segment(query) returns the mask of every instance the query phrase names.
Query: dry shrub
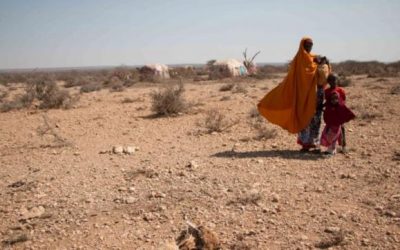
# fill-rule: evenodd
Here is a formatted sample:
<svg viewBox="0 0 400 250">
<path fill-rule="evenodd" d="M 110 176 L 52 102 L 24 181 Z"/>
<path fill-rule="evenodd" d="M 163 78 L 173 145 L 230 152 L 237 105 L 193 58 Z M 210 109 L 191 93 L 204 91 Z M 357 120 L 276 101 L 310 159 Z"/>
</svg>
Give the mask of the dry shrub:
<svg viewBox="0 0 400 250">
<path fill-rule="evenodd" d="M 368 120 L 369 121 L 377 118 L 381 118 L 383 115 L 379 113 L 376 112 L 362 111 L 360 115 L 360 119 L 364 120 Z"/>
<path fill-rule="evenodd" d="M 260 114 L 257 108 L 255 107 L 253 107 L 249 112 L 249 117 L 252 118 L 256 118 L 260 117 Z"/>
<path fill-rule="evenodd" d="M 233 83 L 227 83 L 229 84 L 224 84 L 224 85 L 220 87 L 219 91 L 231 91 L 235 86 L 235 84 Z"/>
<path fill-rule="evenodd" d="M 344 75 L 339 75 L 339 77 L 338 86 L 343 87 L 347 87 L 351 85 L 352 84 L 351 79 L 348 78 Z"/>
<path fill-rule="evenodd" d="M 8 92 L 4 91 L 0 91 L 0 102 L 3 102 L 3 98 L 4 99 L 8 96 Z"/>
<path fill-rule="evenodd" d="M 233 90 L 232 92 L 235 93 L 242 93 L 246 94 L 248 92 L 247 89 L 244 84 L 237 84 Z"/>
<path fill-rule="evenodd" d="M 391 63 L 383 63 L 376 61 L 368 61 L 362 62 L 349 60 L 335 64 L 333 64 L 333 69 L 340 74 L 349 75 L 368 75 L 368 77 L 394 77 L 399 75 L 400 69 L 400 61 Z"/>
<path fill-rule="evenodd" d="M 400 85 L 399 85 L 392 87 L 390 91 L 390 94 L 395 95 L 399 95 L 400 93 Z"/>
<path fill-rule="evenodd" d="M 81 86 L 86 86 L 91 84 L 92 83 L 88 80 L 90 79 L 78 77 L 79 78 L 72 78 L 65 80 L 64 88 L 69 88 Z"/>
<path fill-rule="evenodd" d="M 233 83 L 228 83 L 220 87 L 219 91 L 232 91 L 232 93 L 246 93 L 248 92 L 244 84 L 238 83 L 239 84 Z M 240 82 L 242 80 L 239 78 L 233 78 L 235 79 L 239 79 Z"/>
<path fill-rule="evenodd" d="M 46 135 L 52 136 L 53 140 L 53 144 L 47 146 L 54 147 L 63 147 L 72 146 L 73 144 L 68 140 L 61 136 L 55 129 L 56 125 L 53 124 L 48 117 L 46 113 L 42 116 L 43 118 L 43 124 L 37 128 L 37 132 L 39 136 L 43 137 Z"/>
<path fill-rule="evenodd" d="M 395 161 L 400 161 L 400 151 L 395 151 L 393 154 L 392 160 Z"/>
<path fill-rule="evenodd" d="M 13 245 L 17 243 L 28 241 L 29 239 L 26 233 L 22 232 L 18 232 L 12 235 L 7 238 L 5 238 L 2 242 L 5 248 L 5 249 L 9 249 L 11 245 Z"/>
<path fill-rule="evenodd" d="M 159 176 L 159 174 L 155 171 L 151 169 L 139 169 L 137 170 L 133 170 L 125 172 L 124 177 L 124 178 L 126 181 L 130 181 L 134 180 L 139 177 L 142 176 L 146 177 L 147 178 L 155 178 Z"/>
<path fill-rule="evenodd" d="M 195 68 L 191 66 L 186 66 L 188 67 L 176 67 L 169 69 L 169 71 L 171 78 L 176 79 L 192 79 L 196 76 L 196 72 Z"/>
<path fill-rule="evenodd" d="M 212 231 L 204 226 L 197 226 L 190 222 L 187 222 L 188 228 L 182 231 L 176 240 L 177 247 L 181 250 L 191 250 L 196 249 L 213 250 L 217 250 L 221 249 L 221 244 L 217 234 Z"/>
<path fill-rule="evenodd" d="M 71 108 L 74 103 L 79 99 L 79 98 L 71 96 L 67 90 L 62 90 L 58 87 L 54 81 L 42 80 L 38 80 L 34 82 L 29 84 L 28 85 L 25 91 L 26 92 L 23 98 L 26 103 L 32 103 L 36 98 L 39 102 L 39 108 L 44 109 Z"/>
<path fill-rule="evenodd" d="M 232 99 L 231 96 L 224 96 L 219 100 L 222 101 L 228 101 Z"/>
<path fill-rule="evenodd" d="M 345 238 L 345 235 L 343 231 L 339 231 L 339 232 L 332 234 L 331 236 L 321 240 L 321 241 L 316 243 L 315 246 L 316 248 L 325 249 L 342 244 Z"/>
<path fill-rule="evenodd" d="M 257 109 L 258 108 L 254 108 L 249 111 L 249 116 L 251 119 L 251 123 L 250 121 L 251 126 L 255 129 L 256 133 L 256 135 L 253 139 L 260 140 L 266 140 L 275 138 L 277 136 L 277 132 L 276 129 L 267 127 L 267 124 L 264 119 L 259 113 Z"/>
<path fill-rule="evenodd" d="M 258 204 L 263 198 L 262 194 L 259 191 L 255 190 L 251 190 L 247 193 L 243 194 L 244 195 L 239 197 L 235 200 L 231 201 L 229 201 L 227 205 L 233 205 L 237 204 L 246 205 L 252 204 L 254 205 L 258 205 Z"/>
<path fill-rule="evenodd" d="M 87 93 L 101 90 L 102 89 L 102 85 L 101 84 L 93 83 L 88 83 L 90 84 L 83 85 L 80 89 L 80 93 Z"/>
<path fill-rule="evenodd" d="M 0 106 L 0 112 L 8 112 L 12 110 L 16 110 L 20 109 L 24 107 L 21 102 L 17 101 L 19 100 L 9 101 L 11 102 L 2 103 Z"/>
<path fill-rule="evenodd" d="M 152 102 L 152 110 L 157 114 L 155 115 L 164 116 L 175 115 L 179 113 L 187 111 L 188 106 L 183 96 L 182 95 L 184 91 L 184 87 L 182 83 L 176 85 L 170 85 L 159 90 L 151 94 Z"/>
<path fill-rule="evenodd" d="M 238 123 L 239 122 L 238 120 L 234 121 L 229 120 L 225 115 L 225 114 L 220 111 L 216 109 L 212 109 L 207 111 L 204 123 L 204 127 L 206 128 L 208 133 L 217 132 L 222 132 L 232 127 Z"/>
<path fill-rule="evenodd" d="M 124 83 L 120 81 L 118 82 L 116 82 L 111 85 L 110 92 L 123 92 L 125 89 Z"/>
<path fill-rule="evenodd" d="M 80 96 L 71 96 L 67 90 L 62 90 L 58 87 L 54 81 L 44 80 L 37 80 L 32 83 L 29 83 L 25 89 L 25 94 L 18 96 L 13 100 L 7 103 L 3 103 L 0 108 L 1 112 L 6 112 L 15 109 L 19 109 L 31 106 L 36 99 L 38 102 L 38 107 L 41 109 L 53 109 L 62 108 L 67 109 L 72 107 L 78 100 Z"/>
<path fill-rule="evenodd" d="M 121 103 L 125 104 L 128 103 L 142 102 L 145 100 L 139 97 L 137 98 L 131 98 L 127 97 L 123 99 Z"/>
</svg>

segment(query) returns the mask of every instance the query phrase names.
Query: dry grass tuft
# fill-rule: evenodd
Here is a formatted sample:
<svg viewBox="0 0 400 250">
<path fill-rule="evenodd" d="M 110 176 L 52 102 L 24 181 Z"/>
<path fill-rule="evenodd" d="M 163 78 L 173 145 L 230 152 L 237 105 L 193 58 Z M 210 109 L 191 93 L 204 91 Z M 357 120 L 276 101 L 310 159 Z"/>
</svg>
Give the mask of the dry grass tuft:
<svg viewBox="0 0 400 250">
<path fill-rule="evenodd" d="M 345 235 L 343 231 L 338 231 L 340 232 L 335 233 L 331 236 L 321 240 L 321 241 L 315 244 L 315 246 L 316 248 L 325 249 L 342 244 L 345 238 Z"/>
<path fill-rule="evenodd" d="M 390 91 L 390 94 L 395 95 L 399 95 L 400 93 L 400 85 L 399 85 L 392 87 Z"/>
<path fill-rule="evenodd" d="M 143 176 L 147 178 L 155 178 L 159 176 L 159 174 L 155 171 L 151 169 L 137 169 L 139 170 L 134 170 L 125 172 L 125 176 L 124 177 L 126 181 L 129 181 L 134 180 L 140 176 Z"/>
<path fill-rule="evenodd" d="M 98 91 L 102 89 L 102 85 L 97 83 L 88 83 L 90 84 L 83 85 L 80 89 L 80 93 L 88 93 Z"/>
<path fill-rule="evenodd" d="M 249 111 L 249 116 L 251 119 L 250 124 L 256 132 L 256 136 L 253 138 L 256 140 L 266 140 L 275 138 L 277 135 L 277 130 L 273 128 L 269 128 L 265 120 L 259 113 L 257 109 L 258 108 L 254 108 Z"/>
<path fill-rule="evenodd" d="M 224 84 L 224 85 L 220 87 L 219 91 L 231 91 L 235 86 L 235 84 L 233 83 L 227 83 L 229 84 Z"/>
<path fill-rule="evenodd" d="M 258 107 L 253 107 L 249 112 L 249 117 L 252 118 L 256 118 L 260 117 L 260 114 L 257 108 Z"/>
<path fill-rule="evenodd" d="M 188 228 L 182 231 L 176 240 L 176 243 L 180 250 L 192 250 L 196 249 L 213 250 L 221 250 L 221 244 L 219 239 L 217 235 L 211 230 L 204 226 L 197 226 L 190 222 L 187 222 Z"/>
<path fill-rule="evenodd" d="M 248 204 L 258 205 L 259 203 L 263 198 L 262 194 L 258 191 L 254 190 L 252 190 L 248 193 L 244 194 L 244 195 L 239 197 L 235 200 L 228 202 L 227 206 L 228 205 L 240 204 L 243 205 L 250 205 Z"/>
<path fill-rule="evenodd" d="M 8 246 L 16 244 L 16 243 L 28 241 L 29 239 L 27 235 L 28 234 L 22 233 L 18 233 L 14 235 L 13 235 L 8 238 L 3 240 L 2 243 L 5 245 L 3 246 Z"/>
<path fill-rule="evenodd" d="M 121 81 L 119 81 L 114 83 L 109 87 L 111 87 L 110 90 L 110 92 L 122 92 L 126 89 L 123 82 Z"/>
<path fill-rule="evenodd" d="M 62 90 L 58 87 L 54 81 L 44 80 L 38 80 L 34 82 L 29 84 L 28 85 L 25 91 L 25 94 L 22 99 L 23 99 L 26 105 L 31 104 L 36 98 L 40 102 L 39 107 L 41 109 L 53 109 L 62 108 L 66 109 L 71 108 L 78 99 L 77 97 L 72 97 L 67 90 Z"/>
<path fill-rule="evenodd" d="M 351 79 L 348 78 L 344 75 L 340 75 L 339 77 L 338 86 L 343 87 L 347 87 L 351 85 L 352 83 Z"/>
<path fill-rule="evenodd" d="M 144 100 L 144 99 L 139 97 L 137 98 L 133 98 L 127 97 L 125 98 L 120 102 L 124 104 L 130 103 L 141 102 L 145 101 Z"/>
<path fill-rule="evenodd" d="M 245 94 L 248 93 L 246 86 L 243 84 L 236 84 L 234 89 L 231 91 L 234 93 L 241 93 Z"/>
<path fill-rule="evenodd" d="M 188 105 L 182 95 L 184 91 L 184 87 L 182 83 L 176 85 L 170 85 L 161 90 L 156 91 L 151 94 L 152 102 L 152 110 L 159 116 L 166 116 L 175 115 L 187 111 Z"/>
<path fill-rule="evenodd" d="M 374 119 L 383 117 L 383 115 L 379 113 L 376 112 L 362 111 L 360 115 L 360 119 L 362 120 L 366 120 L 369 121 L 374 120 Z"/>
<path fill-rule="evenodd" d="M 48 118 L 47 114 L 42 115 L 43 120 L 43 124 L 37 128 L 37 132 L 39 136 L 43 137 L 46 135 L 50 135 L 53 139 L 53 143 L 55 143 L 51 145 L 47 145 L 47 146 L 54 147 L 66 147 L 71 146 L 74 144 L 73 143 L 61 136 L 55 129 L 56 125 L 53 125 L 49 118 Z"/>
<path fill-rule="evenodd" d="M 2 101 L 8 96 L 8 92 L 4 91 L 0 91 L 0 102 L 4 102 Z"/>
<path fill-rule="evenodd" d="M 225 114 L 220 111 L 216 109 L 211 109 L 206 112 L 206 118 L 205 116 L 204 126 L 207 130 L 208 133 L 217 132 L 222 132 L 234 126 L 240 122 L 238 120 L 234 121 L 229 120 L 225 115 Z"/>
</svg>

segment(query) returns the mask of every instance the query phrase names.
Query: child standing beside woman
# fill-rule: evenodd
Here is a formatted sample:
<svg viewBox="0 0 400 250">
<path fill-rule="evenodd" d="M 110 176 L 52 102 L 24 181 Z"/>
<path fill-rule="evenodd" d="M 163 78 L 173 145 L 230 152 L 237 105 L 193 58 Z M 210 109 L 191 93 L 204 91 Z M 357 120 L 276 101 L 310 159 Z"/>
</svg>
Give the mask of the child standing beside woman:
<svg viewBox="0 0 400 250">
<path fill-rule="evenodd" d="M 342 151 L 345 152 L 346 141 L 345 140 L 345 130 L 343 124 L 355 118 L 354 114 L 345 104 L 346 97 L 345 93 L 343 89 L 337 86 L 338 81 L 338 77 L 336 74 L 330 73 L 327 79 L 328 84 L 331 86 L 324 91 L 325 97 L 325 108 L 323 117 L 326 124 L 321 136 L 320 145 L 327 147 L 326 153 L 330 155 L 336 154 L 336 145 L 338 144 L 342 146 Z"/>
</svg>

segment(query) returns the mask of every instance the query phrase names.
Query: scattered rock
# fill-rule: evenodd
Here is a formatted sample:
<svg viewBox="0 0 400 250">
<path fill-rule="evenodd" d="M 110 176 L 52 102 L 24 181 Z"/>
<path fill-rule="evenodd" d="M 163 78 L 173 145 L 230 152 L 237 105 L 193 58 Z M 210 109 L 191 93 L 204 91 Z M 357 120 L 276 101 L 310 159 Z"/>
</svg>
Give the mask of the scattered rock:
<svg viewBox="0 0 400 250">
<path fill-rule="evenodd" d="M 361 245 L 364 246 L 369 246 L 370 245 L 370 241 L 368 239 L 364 238 L 361 240 Z"/>
<path fill-rule="evenodd" d="M 22 242 L 28 241 L 28 236 L 24 233 L 19 233 L 12 235 L 7 239 L 3 240 L 3 243 L 7 245 L 13 245 L 17 243 Z"/>
<path fill-rule="evenodd" d="M 337 233 L 333 233 L 332 236 L 324 239 L 315 244 L 315 247 L 319 248 L 324 249 L 339 245 L 343 242 L 344 238 L 344 234 L 341 232 Z"/>
<path fill-rule="evenodd" d="M 132 204 L 136 202 L 137 200 L 137 198 L 130 196 L 132 197 L 128 197 L 125 199 L 125 203 L 128 204 Z"/>
<path fill-rule="evenodd" d="M 7 186 L 13 188 L 17 188 L 22 186 L 26 184 L 26 182 L 22 181 L 17 181 Z"/>
<path fill-rule="evenodd" d="M 204 226 L 200 226 L 198 227 L 191 222 L 187 222 L 188 228 L 182 231 L 180 235 L 176 240 L 177 244 L 181 250 L 203 249 L 206 250 L 214 250 L 221 249 L 221 245 L 219 240 L 216 234 L 208 228 Z"/>
<path fill-rule="evenodd" d="M 24 220 L 25 220 L 42 216 L 45 212 L 45 208 L 43 206 L 39 206 L 37 207 L 33 207 L 30 209 L 28 209 L 24 207 L 22 207 L 20 211 L 21 219 Z"/>
<path fill-rule="evenodd" d="M 324 231 L 324 232 L 331 233 L 338 233 L 342 230 L 338 227 L 327 227 Z"/>
<path fill-rule="evenodd" d="M 384 213 L 385 216 L 392 217 L 396 217 L 396 213 L 395 212 L 390 210 L 386 210 Z"/>
<path fill-rule="evenodd" d="M 278 197 L 280 196 L 275 193 L 274 192 L 271 196 L 272 200 L 272 202 L 278 202 L 280 197 Z"/>
<path fill-rule="evenodd" d="M 193 160 L 191 161 L 185 166 L 191 169 L 195 169 L 199 167 L 198 163 L 195 161 Z"/>
<path fill-rule="evenodd" d="M 136 152 L 136 148 L 132 146 L 128 146 L 124 148 L 123 151 L 125 154 L 134 154 Z"/>
<path fill-rule="evenodd" d="M 116 154 L 121 154 L 125 151 L 124 150 L 122 146 L 114 146 L 113 149 L 113 153 Z"/>
<path fill-rule="evenodd" d="M 355 180 L 356 178 L 357 177 L 353 174 L 346 174 L 342 173 L 341 175 L 340 173 L 340 178 L 343 179 L 351 179 Z"/>
</svg>

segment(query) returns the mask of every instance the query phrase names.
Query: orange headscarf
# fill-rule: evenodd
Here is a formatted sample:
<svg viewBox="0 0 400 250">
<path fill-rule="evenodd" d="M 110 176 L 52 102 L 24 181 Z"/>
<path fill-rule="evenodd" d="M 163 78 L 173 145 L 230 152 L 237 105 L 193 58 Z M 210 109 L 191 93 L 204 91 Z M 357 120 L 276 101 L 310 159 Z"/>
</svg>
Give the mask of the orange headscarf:
<svg viewBox="0 0 400 250">
<path fill-rule="evenodd" d="M 301 40 L 298 52 L 292 61 L 286 78 L 276 87 L 267 94 L 258 104 L 258 109 L 261 115 L 262 115 L 270 122 L 280 126 L 288 131 L 292 133 L 297 133 L 306 128 L 309 124 L 316 111 L 316 88 L 318 79 L 317 78 L 317 64 L 313 61 L 314 55 L 310 54 L 304 49 L 303 45 L 306 40 L 311 40 L 311 38 L 306 37 Z"/>
</svg>

